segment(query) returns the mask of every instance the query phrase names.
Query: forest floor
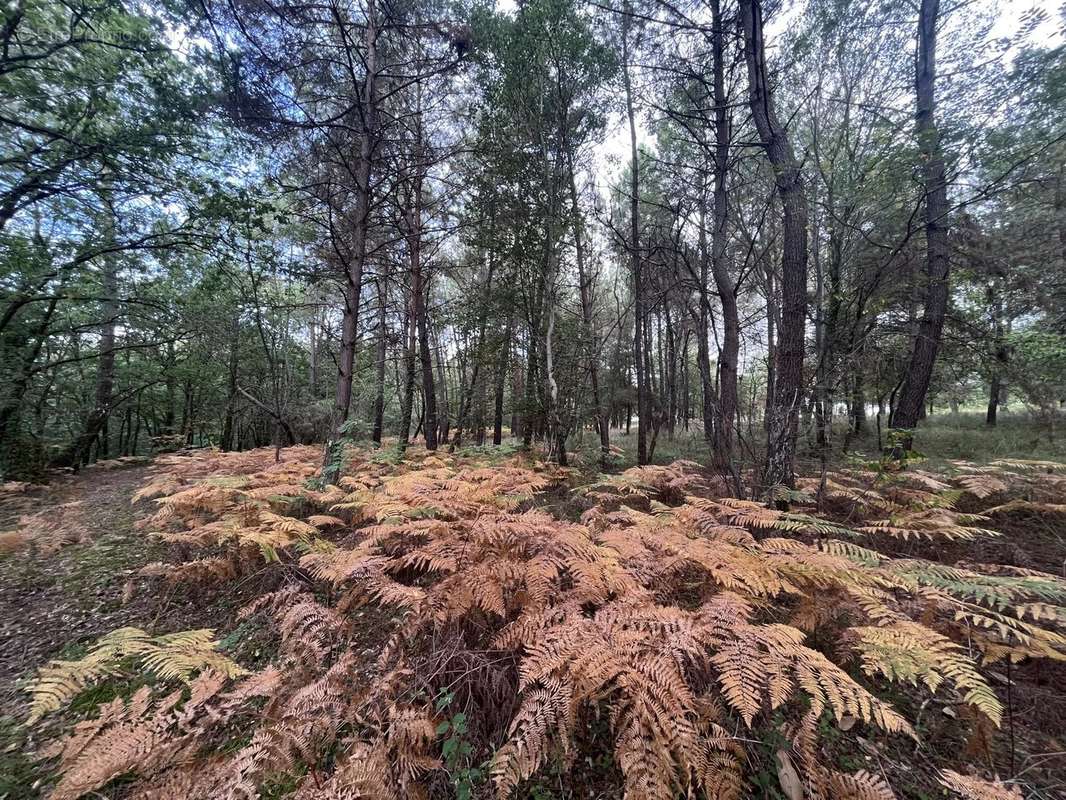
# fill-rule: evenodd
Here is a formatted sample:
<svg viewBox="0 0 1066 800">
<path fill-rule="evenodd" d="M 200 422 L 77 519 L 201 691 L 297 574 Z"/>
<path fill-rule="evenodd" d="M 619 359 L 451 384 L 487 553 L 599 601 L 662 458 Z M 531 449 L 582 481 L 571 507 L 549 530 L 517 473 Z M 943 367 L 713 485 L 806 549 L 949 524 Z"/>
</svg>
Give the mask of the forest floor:
<svg viewBox="0 0 1066 800">
<path fill-rule="evenodd" d="M 9 495 L 0 504 L 0 529 L 14 527 L 21 515 L 51 510 L 53 514 L 78 518 L 79 541 L 11 554 L 0 562 L 0 798 L 36 797 L 37 770 L 24 756 L 24 746 L 33 746 L 29 731 L 18 724 L 25 715 L 26 698 L 19 684 L 50 658 L 71 657 L 85 643 L 126 624 L 149 626 L 164 612 L 200 616 L 210 611 L 188 607 L 170 608 L 152 598 L 124 599 L 124 586 L 131 571 L 151 561 L 157 546 L 133 530 L 135 512 L 129 497 L 146 481 L 146 466 L 113 470 L 87 469 L 77 476 L 61 477 L 52 484 Z"/>
<path fill-rule="evenodd" d="M 14 527 L 29 514 L 39 521 L 39 538 L 28 550 L 0 538 L 0 800 L 28 800 L 39 797 L 55 775 L 32 755 L 41 745 L 58 736 L 71 719 L 84 718 L 103 701 L 129 694 L 138 684 L 118 677 L 79 695 L 67 714 L 25 728 L 26 684 L 40 666 L 55 658 L 79 658 L 93 640 L 119 627 L 134 626 L 148 631 L 216 628 L 226 654 L 245 665 L 261 660 L 257 631 L 235 621 L 235 612 L 263 590 L 244 580 L 201 595 L 180 590 L 136 591 L 133 577 L 138 569 L 161 558 L 165 547 L 136 529 L 134 522 L 154 509 L 150 501 L 131 503 L 132 495 L 151 479 L 151 464 L 93 466 L 74 476 L 59 477 L 49 486 L 0 493 L 0 531 Z M 1066 669 L 1042 663 L 1025 665 L 1007 679 L 994 670 L 994 678 L 1013 687 L 1009 736 L 999 736 L 993 746 L 996 769 L 1007 764 L 1040 787 L 1034 798 L 1066 798 Z M 1036 518 L 1021 521 L 1007 535 L 990 543 L 958 543 L 939 549 L 938 560 L 1010 564 L 1066 576 L 1066 522 Z M 966 417 L 952 425 L 933 426 L 923 440 L 932 463 L 957 458 L 977 460 L 1010 457 L 1066 459 L 1066 445 L 1029 426 L 1011 423 L 975 442 L 976 425 Z M 920 693 L 894 686 L 881 695 L 922 720 L 922 747 L 904 743 L 897 752 L 877 751 L 878 758 L 894 780 L 917 764 L 932 765 L 945 753 L 982 746 L 966 736 L 948 707 L 927 706 Z M 870 743 L 859 737 L 859 747 L 840 741 L 833 754 L 841 766 L 869 761 Z M 678 439 L 660 441 L 659 463 L 679 457 L 699 457 L 700 444 L 691 445 Z M 900 798 L 923 800 L 943 795 L 922 781 Z M 762 778 L 752 797 L 781 798 L 772 778 Z M 557 518 L 576 517 L 564 499 L 547 498 Z M 367 656 L 381 645 L 382 631 L 366 630 Z M 613 797 L 608 787 L 601 793 L 563 796 Z M 48 542 L 48 535 L 62 530 L 62 541 Z M 834 750 L 834 731 L 828 731 L 829 749 Z M 93 797 L 121 797 L 117 794 L 97 794 Z"/>
<path fill-rule="evenodd" d="M 51 484 L 13 493 L 0 493 L 0 531 L 15 527 L 20 517 L 30 514 L 40 520 L 41 540 L 34 548 L 0 556 L 0 800 L 20 800 L 39 796 L 38 786 L 51 777 L 26 755 L 58 733 L 58 722 L 27 728 L 20 724 L 26 713 L 25 683 L 47 660 L 80 658 L 88 644 L 116 628 L 132 626 L 150 630 L 223 629 L 250 596 L 237 585 L 197 603 L 188 593 L 133 593 L 131 577 L 140 567 L 159 559 L 164 547 L 135 529 L 133 523 L 149 509 L 150 503 L 131 504 L 131 496 L 149 480 L 150 465 L 138 464 L 133 466 L 89 467 L 77 475 L 57 477 Z M 105 682 L 79 698 L 73 713 L 83 713 L 116 696 L 128 694 L 132 684 L 117 680 Z M 57 529 L 63 532 L 61 541 L 47 542 L 47 537 Z"/>
</svg>

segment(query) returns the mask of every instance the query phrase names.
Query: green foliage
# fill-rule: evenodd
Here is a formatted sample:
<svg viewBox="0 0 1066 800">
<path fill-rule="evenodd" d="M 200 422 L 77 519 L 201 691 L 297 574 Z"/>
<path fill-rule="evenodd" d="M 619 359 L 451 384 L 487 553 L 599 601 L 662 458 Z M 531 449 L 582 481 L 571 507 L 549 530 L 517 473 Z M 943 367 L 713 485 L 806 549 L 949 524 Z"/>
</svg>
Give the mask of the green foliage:
<svg viewBox="0 0 1066 800">
<path fill-rule="evenodd" d="M 462 712 L 449 713 L 449 709 L 455 700 L 454 692 L 444 692 L 436 698 L 435 707 L 437 713 L 447 715 L 436 727 L 436 736 L 442 740 L 441 751 L 445 767 L 455 788 L 456 800 L 472 800 L 476 786 L 485 780 L 487 763 L 471 767 L 471 760 L 473 753 L 473 744 L 468 738 L 468 726 L 466 714 Z"/>
</svg>

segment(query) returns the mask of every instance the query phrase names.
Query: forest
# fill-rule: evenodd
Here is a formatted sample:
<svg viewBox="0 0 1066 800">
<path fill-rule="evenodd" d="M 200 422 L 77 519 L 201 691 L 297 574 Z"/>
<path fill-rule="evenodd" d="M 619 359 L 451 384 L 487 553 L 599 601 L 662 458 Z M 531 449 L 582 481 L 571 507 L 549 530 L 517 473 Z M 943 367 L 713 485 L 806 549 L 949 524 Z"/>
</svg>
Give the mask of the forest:
<svg viewBox="0 0 1066 800">
<path fill-rule="evenodd" d="M 1066 365 L 1066 4 L 1038 0 L 10 0 L 0 15 L 0 800 L 485 799 L 1049 800 L 1066 797 Z"/>
</svg>

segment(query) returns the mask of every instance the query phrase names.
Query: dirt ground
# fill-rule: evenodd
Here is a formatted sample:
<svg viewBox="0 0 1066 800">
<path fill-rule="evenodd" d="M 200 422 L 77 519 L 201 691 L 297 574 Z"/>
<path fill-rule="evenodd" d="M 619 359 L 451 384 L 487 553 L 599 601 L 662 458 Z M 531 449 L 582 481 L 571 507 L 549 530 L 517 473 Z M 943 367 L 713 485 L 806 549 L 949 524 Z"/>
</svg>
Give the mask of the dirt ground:
<svg viewBox="0 0 1066 800">
<path fill-rule="evenodd" d="M 130 504 L 132 495 L 148 481 L 149 465 L 114 469 L 89 468 L 77 476 L 61 477 L 48 486 L 17 493 L 0 493 L 0 531 L 16 526 L 21 515 L 49 510 L 39 527 L 41 540 L 0 559 L 0 800 L 17 800 L 39 797 L 38 787 L 50 777 L 30 756 L 38 744 L 48 741 L 75 718 L 85 716 L 99 702 L 129 689 L 121 684 L 105 685 L 71 709 L 71 714 L 44 720 L 28 730 L 21 723 L 27 712 L 26 682 L 48 659 L 79 657 L 86 645 L 118 627 L 133 626 L 157 633 L 196 628 L 232 628 L 233 608 L 241 602 L 241 591 L 231 586 L 214 598 L 169 592 L 154 593 L 134 590 L 133 574 L 145 564 L 161 559 L 163 549 L 134 527 L 135 520 L 149 510 L 151 503 Z M 69 537 L 77 540 L 59 547 L 52 539 Z"/>
</svg>

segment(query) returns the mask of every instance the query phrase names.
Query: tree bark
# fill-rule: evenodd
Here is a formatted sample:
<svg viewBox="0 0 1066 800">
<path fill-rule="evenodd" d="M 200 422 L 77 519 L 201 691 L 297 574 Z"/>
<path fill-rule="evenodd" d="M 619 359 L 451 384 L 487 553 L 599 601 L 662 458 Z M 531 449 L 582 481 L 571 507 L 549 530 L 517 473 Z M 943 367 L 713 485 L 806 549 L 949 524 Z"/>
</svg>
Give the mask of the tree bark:
<svg viewBox="0 0 1066 800">
<path fill-rule="evenodd" d="M 119 314 L 117 276 L 117 265 L 111 257 L 106 257 L 103 265 L 100 339 L 96 381 L 93 406 L 84 423 L 82 433 L 54 459 L 53 464 L 59 467 L 77 467 L 86 460 L 93 443 L 104 429 L 112 407 L 114 381 L 116 320 Z M 113 218 L 110 224 L 114 225 Z"/>
<path fill-rule="evenodd" d="M 735 473 L 733 458 L 735 434 L 734 430 L 738 400 L 738 370 L 740 343 L 740 324 L 735 285 L 726 262 L 727 229 L 729 213 L 727 185 L 731 134 L 728 115 L 728 101 L 725 90 L 724 33 L 719 0 L 712 0 L 712 38 L 715 151 L 714 160 L 713 229 L 711 255 L 711 269 L 722 308 L 723 338 L 718 371 L 718 400 L 713 430 L 712 453 L 715 467 Z"/>
<path fill-rule="evenodd" d="M 410 214 L 409 221 L 408 245 L 411 273 L 411 286 L 413 302 L 413 321 L 417 331 L 419 359 L 425 410 L 424 433 L 426 449 L 433 450 L 437 449 L 438 414 L 432 354 L 430 346 L 426 309 L 426 296 L 427 288 L 424 281 L 420 253 L 420 220 L 416 220 L 415 214 Z"/>
<path fill-rule="evenodd" d="M 593 322 L 592 279 L 586 269 L 583 231 L 572 152 L 570 146 L 565 146 L 567 159 L 576 263 L 578 271 L 579 293 L 585 337 L 585 344 L 590 380 L 595 423 L 600 442 L 600 460 L 602 465 L 608 464 L 610 453 L 609 421 L 602 407 L 600 394 L 598 361 L 599 357 L 598 339 Z"/>
<path fill-rule="evenodd" d="M 1002 380 L 1009 363 L 1010 351 L 1004 337 L 1005 333 L 1003 321 L 1003 303 L 1001 298 L 995 296 L 995 288 L 991 283 L 988 288 L 988 297 L 991 308 L 994 333 L 994 358 L 990 382 L 989 397 L 986 412 L 986 423 L 990 428 L 997 425 L 999 407 L 1003 393 L 1003 385 Z"/>
<path fill-rule="evenodd" d="M 354 174 L 355 206 L 351 221 L 352 242 L 345 270 L 346 280 L 342 326 L 341 346 L 337 361 L 338 372 L 335 390 L 332 433 L 324 452 L 324 477 L 328 483 L 335 482 L 340 467 L 336 447 L 350 412 L 355 352 L 361 296 L 361 288 L 367 250 L 367 234 L 372 190 L 371 181 L 372 165 L 377 143 L 377 81 L 379 66 L 377 56 L 377 38 L 379 31 L 376 0 L 368 0 L 366 13 L 365 44 L 365 59 L 366 73 L 360 98 L 362 129 Z"/>
<path fill-rule="evenodd" d="M 698 249 L 700 270 L 699 277 L 699 311 L 697 315 L 697 365 L 700 376 L 701 394 L 701 407 L 704 439 L 711 448 L 713 457 L 718 400 L 710 360 L 710 333 L 712 324 L 709 285 L 711 279 L 709 246 L 707 241 L 706 210 L 706 189 L 701 187 L 699 217 Z"/>
<path fill-rule="evenodd" d="M 926 283 L 925 301 L 897 405 L 893 417 L 893 427 L 911 432 L 916 425 L 925 407 L 925 400 L 940 345 L 948 298 L 950 265 L 948 243 L 946 171 L 935 116 L 936 40 L 940 0 L 921 0 L 916 61 L 916 132 L 923 173 L 925 201 L 926 258 L 924 268 Z M 899 443 L 903 451 L 912 449 L 913 433 L 907 433 Z"/>
<path fill-rule="evenodd" d="M 453 451 L 461 446 L 463 436 L 479 386 L 479 379 L 481 372 L 481 362 L 485 357 L 484 350 L 488 317 L 489 302 L 492 296 L 493 282 L 496 263 L 496 250 L 490 248 L 482 306 L 479 316 L 471 369 L 471 376 L 465 392 L 461 395 L 455 433 L 449 448 Z M 495 242 L 495 212 L 494 207 L 490 212 L 489 242 Z"/>
<path fill-rule="evenodd" d="M 639 191 L 639 159 L 635 123 L 635 116 L 629 58 L 629 31 L 631 20 L 631 6 L 629 0 L 625 0 L 622 18 L 622 40 L 623 58 L 622 69 L 630 143 L 631 164 L 630 199 L 630 238 L 628 245 L 630 251 L 632 288 L 634 297 L 634 358 L 636 377 L 638 426 L 637 431 L 637 464 L 642 465 L 649 463 L 647 433 L 651 420 L 650 406 L 645 372 L 644 323 L 645 312 L 643 295 L 642 260 L 640 248 Z"/>
<path fill-rule="evenodd" d="M 388 274 L 380 274 L 377 280 L 378 308 L 378 328 L 376 360 L 375 393 L 372 428 L 372 441 L 378 444 L 382 442 L 384 409 L 386 360 L 387 330 L 386 310 Z"/>
<path fill-rule="evenodd" d="M 798 428 L 798 415 L 803 385 L 804 329 L 807 303 L 808 205 L 802 175 L 786 130 L 777 116 L 768 82 L 763 34 L 763 16 L 761 0 L 741 0 L 740 9 L 748 74 L 750 108 L 764 149 L 773 169 L 777 191 L 783 211 L 781 322 L 776 350 L 774 388 L 770 410 L 767 453 L 762 483 L 768 488 L 777 485 L 794 486 L 794 458 Z"/>
<path fill-rule="evenodd" d="M 414 320 L 414 298 L 409 274 L 408 279 L 408 302 L 404 322 L 404 379 L 401 400 L 400 425 L 398 433 L 400 451 L 405 451 L 409 444 L 414 402 L 414 389 L 416 378 L 416 332 Z"/>
<path fill-rule="evenodd" d="M 232 323 L 228 372 L 228 388 L 226 410 L 220 440 L 220 451 L 227 452 L 233 449 L 235 411 L 238 379 L 240 322 L 240 312 L 238 308 L 234 313 L 234 318 Z"/>
</svg>

